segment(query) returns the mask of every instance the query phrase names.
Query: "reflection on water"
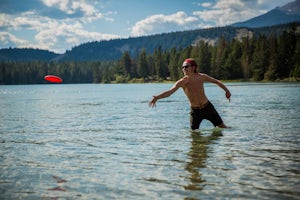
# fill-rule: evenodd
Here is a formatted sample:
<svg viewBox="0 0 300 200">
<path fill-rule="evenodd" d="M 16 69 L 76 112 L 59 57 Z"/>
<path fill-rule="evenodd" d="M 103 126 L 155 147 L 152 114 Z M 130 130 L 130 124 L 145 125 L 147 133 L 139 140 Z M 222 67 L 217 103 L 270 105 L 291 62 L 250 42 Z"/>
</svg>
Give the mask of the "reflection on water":
<svg viewBox="0 0 300 200">
<path fill-rule="evenodd" d="M 191 160 L 187 162 L 187 164 L 185 168 L 190 174 L 190 184 L 184 187 L 185 189 L 190 190 L 202 190 L 205 184 L 205 181 L 202 176 L 200 171 L 201 169 L 206 167 L 206 160 L 208 155 L 207 150 L 209 148 L 209 144 L 214 140 L 216 140 L 221 136 L 223 135 L 221 130 L 219 130 L 215 129 L 217 130 L 212 130 L 212 133 L 208 135 L 204 135 L 199 131 L 192 131 L 191 134 L 192 139 L 191 143 L 191 147 L 189 152 L 188 155 L 190 159 Z"/>
</svg>

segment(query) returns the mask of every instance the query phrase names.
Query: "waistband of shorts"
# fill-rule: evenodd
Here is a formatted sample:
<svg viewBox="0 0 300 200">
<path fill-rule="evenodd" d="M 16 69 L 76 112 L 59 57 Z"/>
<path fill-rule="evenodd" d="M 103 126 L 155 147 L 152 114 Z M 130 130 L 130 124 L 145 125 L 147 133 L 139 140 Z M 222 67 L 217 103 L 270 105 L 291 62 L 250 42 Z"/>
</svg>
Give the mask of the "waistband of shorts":
<svg viewBox="0 0 300 200">
<path fill-rule="evenodd" d="M 210 101 L 207 101 L 207 102 L 200 106 L 196 106 L 195 108 L 195 106 L 191 106 L 191 109 L 195 110 L 196 109 L 204 109 L 206 106 L 210 104 Z"/>
</svg>

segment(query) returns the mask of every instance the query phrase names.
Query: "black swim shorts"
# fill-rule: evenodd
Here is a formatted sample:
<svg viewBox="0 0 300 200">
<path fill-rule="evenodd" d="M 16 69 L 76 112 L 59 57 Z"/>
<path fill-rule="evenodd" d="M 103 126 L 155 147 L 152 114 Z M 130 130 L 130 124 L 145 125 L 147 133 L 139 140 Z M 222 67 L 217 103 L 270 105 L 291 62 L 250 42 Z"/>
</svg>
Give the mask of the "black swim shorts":
<svg viewBox="0 0 300 200">
<path fill-rule="evenodd" d="M 206 105 L 202 108 L 195 107 L 191 107 L 190 117 L 190 121 L 191 127 L 192 130 L 199 129 L 200 124 L 204 118 L 208 120 L 215 126 L 221 125 L 223 122 L 220 116 L 214 107 L 212 103 L 208 101 Z"/>
</svg>

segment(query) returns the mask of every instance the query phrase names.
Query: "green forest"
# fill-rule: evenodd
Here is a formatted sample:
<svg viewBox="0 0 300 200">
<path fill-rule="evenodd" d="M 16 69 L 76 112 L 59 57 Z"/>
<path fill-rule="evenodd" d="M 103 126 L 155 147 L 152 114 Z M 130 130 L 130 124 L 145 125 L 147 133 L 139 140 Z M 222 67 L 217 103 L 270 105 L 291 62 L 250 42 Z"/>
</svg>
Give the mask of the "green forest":
<svg viewBox="0 0 300 200">
<path fill-rule="evenodd" d="M 229 41 L 224 37 L 220 37 L 215 45 L 211 45 L 204 41 L 200 41 L 196 44 L 183 48 L 183 47 L 164 50 L 159 46 L 155 49 L 153 53 L 147 53 L 146 49 L 141 49 L 133 58 L 128 51 L 124 51 L 120 59 L 113 61 L 70 61 L 58 62 L 36 61 L 2 61 L 0 64 L 0 84 L 42 84 L 47 82 L 42 78 L 46 75 L 51 74 L 60 76 L 64 81 L 64 83 L 106 83 L 151 82 L 160 82 L 166 80 L 174 81 L 180 78 L 182 75 L 181 67 L 183 60 L 190 57 L 195 58 L 198 64 L 198 71 L 222 80 L 269 81 L 275 81 L 287 79 L 292 80 L 299 80 L 300 76 L 300 35 L 299 30 L 296 26 L 284 31 L 279 35 L 275 33 L 267 35 L 256 35 L 252 37 L 245 37 L 239 40 L 233 39 Z"/>
</svg>

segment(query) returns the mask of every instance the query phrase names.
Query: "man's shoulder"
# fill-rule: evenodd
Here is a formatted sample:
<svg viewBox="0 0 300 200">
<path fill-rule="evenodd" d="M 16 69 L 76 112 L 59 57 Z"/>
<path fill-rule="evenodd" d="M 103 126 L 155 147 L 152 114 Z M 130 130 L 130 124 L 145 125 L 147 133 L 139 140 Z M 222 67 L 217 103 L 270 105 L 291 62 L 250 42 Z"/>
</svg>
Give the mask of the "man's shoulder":
<svg viewBox="0 0 300 200">
<path fill-rule="evenodd" d="M 207 74 L 203 73 L 197 73 L 197 75 L 202 77 L 207 76 L 209 76 Z"/>
<path fill-rule="evenodd" d="M 197 75 L 199 79 L 203 80 L 204 82 L 209 76 L 207 74 L 203 73 L 198 73 Z"/>
<path fill-rule="evenodd" d="M 183 77 L 176 82 L 180 87 L 184 86 L 188 81 L 188 76 L 185 76 Z"/>
<path fill-rule="evenodd" d="M 177 82 L 181 82 L 187 80 L 188 80 L 188 76 L 183 76 L 182 78 L 177 81 Z"/>
</svg>

